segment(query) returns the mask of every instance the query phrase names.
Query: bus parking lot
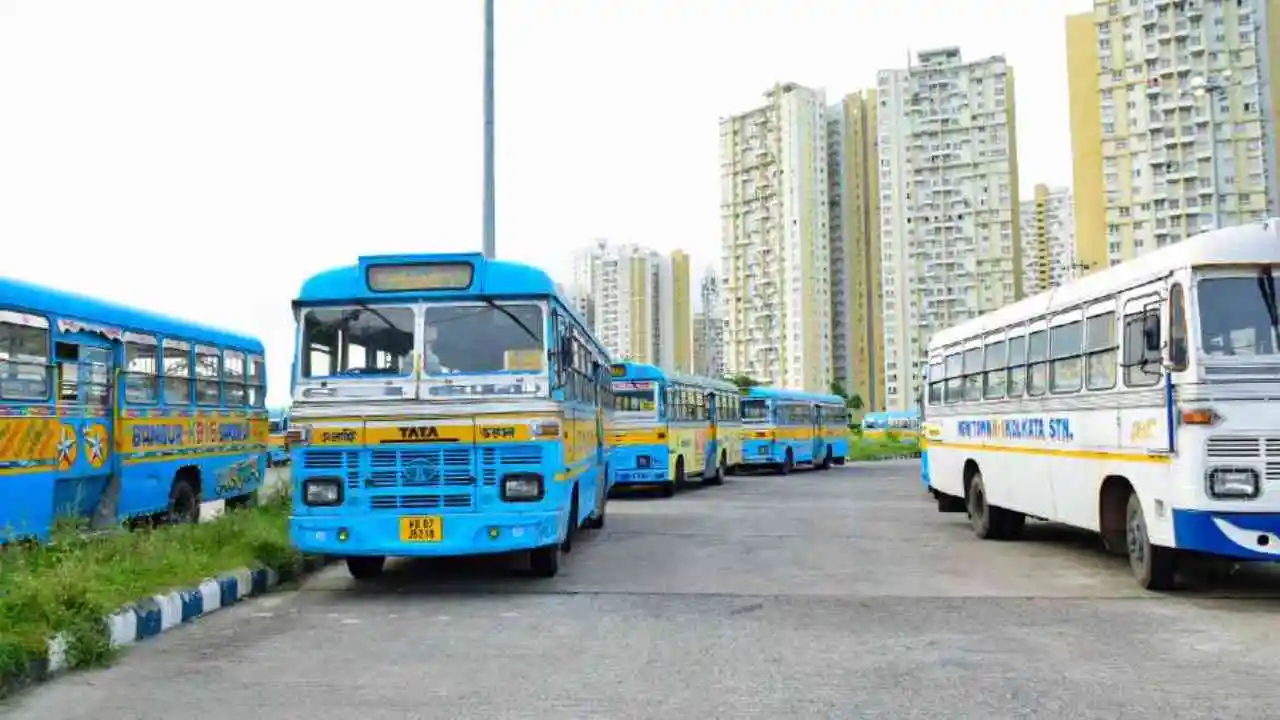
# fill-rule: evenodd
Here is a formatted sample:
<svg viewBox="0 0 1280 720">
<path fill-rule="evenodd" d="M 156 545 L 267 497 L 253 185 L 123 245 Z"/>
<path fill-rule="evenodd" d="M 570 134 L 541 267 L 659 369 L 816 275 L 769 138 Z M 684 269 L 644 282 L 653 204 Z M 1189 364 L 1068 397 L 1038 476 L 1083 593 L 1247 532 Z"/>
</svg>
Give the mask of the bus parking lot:
<svg viewBox="0 0 1280 720">
<path fill-rule="evenodd" d="M 356 584 L 338 563 L 292 591 L 251 601 L 133 649 L 109 670 L 65 676 L 16 699 L 2 714 L 12 718 L 205 717 L 612 717 L 877 716 L 890 717 L 1267 717 L 1280 696 L 1270 672 L 1280 576 L 1273 568 L 1206 569 L 1190 589 L 1166 595 L 1146 592 L 1135 586 L 1124 559 L 1103 555 L 1089 537 L 1055 526 L 1032 524 L 1022 542 L 990 542 L 974 539 L 963 514 L 939 514 L 920 488 L 918 463 L 907 461 L 855 465 L 787 476 L 730 477 L 725 487 L 691 488 L 670 499 L 640 497 L 611 500 L 607 528 L 583 533 L 555 579 L 534 579 L 504 559 L 394 563 L 379 581 Z"/>
</svg>

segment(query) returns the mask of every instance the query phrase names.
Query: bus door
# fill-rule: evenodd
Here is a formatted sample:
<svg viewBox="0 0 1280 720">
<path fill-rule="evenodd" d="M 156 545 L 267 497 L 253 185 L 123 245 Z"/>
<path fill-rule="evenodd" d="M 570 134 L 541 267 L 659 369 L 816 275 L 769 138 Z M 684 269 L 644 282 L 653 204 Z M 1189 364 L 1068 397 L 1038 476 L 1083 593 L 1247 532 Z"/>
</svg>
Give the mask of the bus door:
<svg viewBox="0 0 1280 720">
<path fill-rule="evenodd" d="M 118 483 L 114 481 L 114 394 L 112 390 L 115 373 L 115 343 L 95 334 L 80 332 L 59 335 L 54 347 L 55 379 L 59 426 L 56 460 L 57 476 L 54 494 L 54 512 L 58 516 L 94 517 L 95 525 L 105 519 L 111 525 L 115 520 L 115 502 L 119 493 Z"/>
<path fill-rule="evenodd" d="M 811 444 L 812 460 L 815 464 L 819 463 L 821 458 L 825 455 L 825 441 L 822 431 L 822 410 L 820 405 L 814 404 L 811 409 L 811 423 L 813 435 Z"/>
<path fill-rule="evenodd" d="M 707 408 L 708 428 L 708 433 L 705 445 L 707 449 L 703 464 L 703 477 L 711 477 L 716 474 L 719 454 L 718 430 L 720 409 L 718 399 L 714 392 L 707 392 L 705 396 L 705 403 Z"/>
</svg>

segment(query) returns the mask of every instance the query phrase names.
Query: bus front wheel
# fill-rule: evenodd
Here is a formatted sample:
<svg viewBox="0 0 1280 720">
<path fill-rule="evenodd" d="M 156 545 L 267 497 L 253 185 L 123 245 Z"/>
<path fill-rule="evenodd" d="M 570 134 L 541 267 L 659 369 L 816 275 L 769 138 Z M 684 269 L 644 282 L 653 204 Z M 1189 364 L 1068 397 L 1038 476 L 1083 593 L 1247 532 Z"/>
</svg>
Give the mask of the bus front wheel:
<svg viewBox="0 0 1280 720">
<path fill-rule="evenodd" d="M 1020 535 L 1025 525 L 1026 515 L 988 504 L 982 473 L 977 470 L 971 478 L 966 500 L 969 517 L 974 534 L 981 539 L 1013 539 Z"/>
<path fill-rule="evenodd" d="M 544 546 L 530 551 L 530 566 L 535 576 L 546 578 L 557 576 L 560 567 L 561 545 L 557 543 L 552 545 Z"/>
<path fill-rule="evenodd" d="M 385 556 L 348 556 L 346 562 L 349 574 L 356 580 L 370 580 L 379 577 L 383 572 L 386 560 Z"/>
<path fill-rule="evenodd" d="M 1145 524 L 1145 519 L 1140 500 L 1136 492 L 1132 492 L 1127 503 L 1126 544 L 1130 566 L 1141 587 L 1155 591 L 1173 589 L 1177 567 L 1177 555 L 1174 549 L 1157 546 L 1151 543 Z"/>
</svg>

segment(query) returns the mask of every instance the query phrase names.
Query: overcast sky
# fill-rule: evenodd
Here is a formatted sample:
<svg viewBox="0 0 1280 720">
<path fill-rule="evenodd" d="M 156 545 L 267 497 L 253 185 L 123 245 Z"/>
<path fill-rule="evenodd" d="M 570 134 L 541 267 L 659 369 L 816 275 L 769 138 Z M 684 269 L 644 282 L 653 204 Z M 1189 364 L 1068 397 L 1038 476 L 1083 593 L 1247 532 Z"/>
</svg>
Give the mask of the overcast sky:
<svg viewBox="0 0 1280 720">
<path fill-rule="evenodd" d="M 480 249 L 482 169 L 482 3 L 478 0 L 223 0 L 217 3 L 176 0 L 0 0 L 0 273 L 85 292 L 258 335 L 268 344 L 272 402 L 286 400 L 291 342 L 290 301 L 305 276 L 367 253 Z M 1089 0 L 892 0 L 497 0 L 498 254 L 536 263 L 567 281 L 570 251 L 599 237 L 691 252 L 700 268 L 719 258 L 717 119 L 760 105 L 762 94 L 776 79 L 827 88 L 829 98 L 873 85 L 877 69 L 905 66 L 909 51 L 958 44 L 968 59 L 1004 52 L 1015 67 L 1021 182 L 1071 183 L 1064 47 L 1064 16 L 1091 7 Z"/>
</svg>

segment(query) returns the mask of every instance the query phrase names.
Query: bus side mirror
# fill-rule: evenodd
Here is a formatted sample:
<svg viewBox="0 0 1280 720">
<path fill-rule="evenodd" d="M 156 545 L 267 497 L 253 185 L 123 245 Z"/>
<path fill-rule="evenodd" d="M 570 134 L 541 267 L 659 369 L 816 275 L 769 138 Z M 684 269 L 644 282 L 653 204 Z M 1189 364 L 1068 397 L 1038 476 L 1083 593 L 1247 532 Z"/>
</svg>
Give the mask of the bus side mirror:
<svg viewBox="0 0 1280 720">
<path fill-rule="evenodd" d="M 1157 355 L 1161 352 L 1161 332 L 1159 315 L 1155 313 L 1148 313 L 1144 316 L 1143 327 L 1143 337 L 1145 354 L 1150 355 L 1154 354 Z"/>
</svg>

